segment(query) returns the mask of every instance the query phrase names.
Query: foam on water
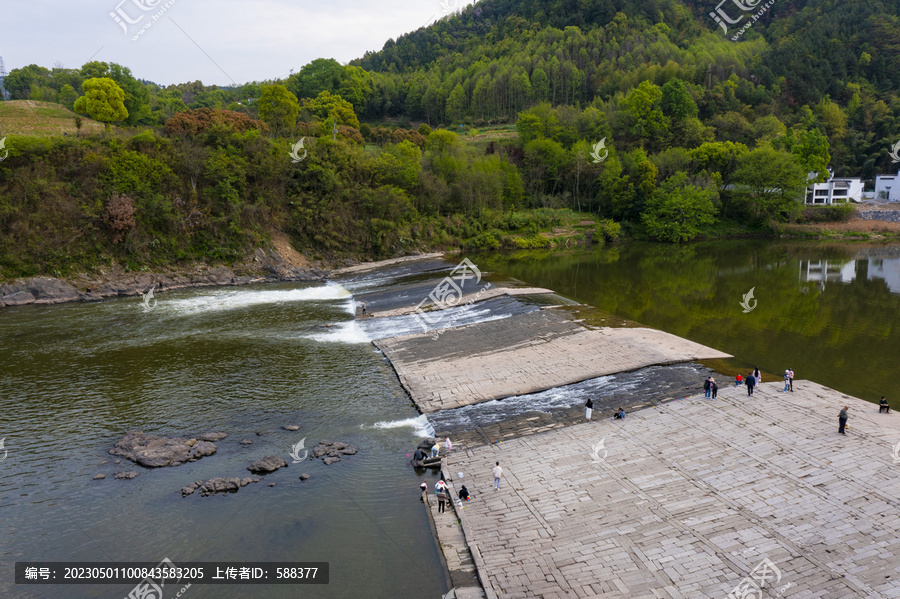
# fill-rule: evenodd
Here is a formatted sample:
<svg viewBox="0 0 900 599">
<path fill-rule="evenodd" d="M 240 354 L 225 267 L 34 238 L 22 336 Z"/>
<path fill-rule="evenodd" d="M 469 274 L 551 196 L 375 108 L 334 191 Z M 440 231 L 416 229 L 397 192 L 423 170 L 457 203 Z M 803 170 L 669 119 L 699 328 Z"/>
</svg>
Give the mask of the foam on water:
<svg viewBox="0 0 900 599">
<path fill-rule="evenodd" d="M 430 414 L 431 420 L 439 429 L 470 430 L 532 412 L 550 413 L 554 410 L 583 405 L 589 396 L 596 401 L 602 397 L 616 397 L 625 398 L 663 392 L 670 386 L 668 379 L 684 377 L 702 381 L 699 369 L 695 364 L 681 364 L 669 366 L 651 366 L 636 371 L 603 376 L 569 385 L 553 388 L 540 392 L 484 402 L 449 410 L 442 410 Z"/>
<path fill-rule="evenodd" d="M 418 438 L 430 437 L 434 437 L 435 430 L 428 420 L 426 415 L 422 415 L 416 418 L 408 418 L 403 420 L 389 421 L 382 421 L 374 423 L 370 428 L 362 424 L 360 428 L 389 429 L 402 428 L 407 427 L 411 428 L 414 436 Z"/>
<path fill-rule="evenodd" d="M 500 299 L 490 300 L 476 304 L 453 307 L 437 312 L 430 312 L 423 316 L 415 314 L 367 319 L 361 322 L 361 326 L 372 339 L 379 339 L 433 331 L 508 318 L 514 315 L 539 310 L 534 306 L 526 306 L 509 297 Z"/>
<path fill-rule="evenodd" d="M 159 299 L 158 305 L 159 309 L 168 310 L 180 314 L 188 315 L 203 312 L 235 309 L 258 305 L 286 302 L 311 301 L 344 300 L 350 298 L 352 304 L 352 296 L 349 290 L 337 283 L 329 282 L 324 285 L 294 289 L 270 290 L 235 290 L 221 291 L 208 295 L 171 300 Z"/>
<path fill-rule="evenodd" d="M 333 342 L 353 344 L 370 343 L 372 340 L 355 320 L 333 324 L 326 332 L 310 334 L 304 337 L 322 342 Z"/>
</svg>

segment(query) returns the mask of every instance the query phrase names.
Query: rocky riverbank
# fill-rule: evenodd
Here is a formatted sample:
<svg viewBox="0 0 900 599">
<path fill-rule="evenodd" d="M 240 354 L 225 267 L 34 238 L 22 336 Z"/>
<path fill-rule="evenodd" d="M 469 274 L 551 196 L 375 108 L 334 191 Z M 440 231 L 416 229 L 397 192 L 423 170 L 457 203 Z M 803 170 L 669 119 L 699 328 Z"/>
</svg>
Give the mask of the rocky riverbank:
<svg viewBox="0 0 900 599">
<path fill-rule="evenodd" d="M 178 270 L 172 269 L 155 272 L 128 272 L 120 268 L 101 270 L 94 274 L 81 274 L 68 279 L 45 277 L 36 277 L 11 281 L 0 285 L 0 308 L 32 304 L 55 304 L 80 301 L 99 301 L 120 296 L 132 296 L 145 294 L 153 287 L 156 294 L 183 288 L 236 285 L 293 281 L 311 281 L 324 279 L 328 274 L 326 267 L 311 265 L 303 260 L 271 250 L 257 249 L 248 261 L 232 267 L 201 264 Z"/>
<path fill-rule="evenodd" d="M 411 260 L 440 257 L 441 253 L 419 254 L 379 261 L 361 263 L 351 260 L 341 264 L 312 264 L 289 246 L 282 243 L 276 247 L 268 250 L 258 249 L 243 263 L 229 267 L 198 264 L 189 267 L 156 271 L 130 272 L 120 268 L 99 271 L 93 274 L 81 274 L 66 279 L 42 276 L 17 279 L 0 284 L 0 308 L 33 304 L 52 304 L 99 301 L 121 296 L 145 295 L 152 287 L 155 294 L 186 288 L 322 280 L 331 275 L 355 273 Z"/>
</svg>

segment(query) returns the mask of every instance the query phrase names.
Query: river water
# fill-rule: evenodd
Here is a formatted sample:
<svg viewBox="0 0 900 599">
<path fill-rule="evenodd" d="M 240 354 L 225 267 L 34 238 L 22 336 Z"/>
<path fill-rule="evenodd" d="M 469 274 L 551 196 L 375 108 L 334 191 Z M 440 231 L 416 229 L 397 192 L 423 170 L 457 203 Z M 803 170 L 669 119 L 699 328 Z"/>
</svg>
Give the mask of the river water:
<svg viewBox="0 0 900 599">
<path fill-rule="evenodd" d="M 484 269 L 496 271 L 621 316 L 730 353 L 736 358 L 708 363 L 719 371 L 732 376 L 759 367 L 764 381 L 783 380 L 784 369 L 793 369 L 797 379 L 808 379 L 876 403 L 883 394 L 900 410 L 900 397 L 895 382 L 900 354 L 900 245 L 834 244 L 743 240 L 702 243 L 680 246 L 645 243 L 628 243 L 562 254 L 536 251 L 471 256 Z M 752 290 L 754 295 L 744 303 L 744 296 Z"/>
<path fill-rule="evenodd" d="M 581 405 L 586 388 L 625 394 L 665 375 L 654 369 L 599 379 L 505 403 L 495 402 L 421 418 L 371 339 L 413 331 L 407 318 L 356 323 L 352 294 L 392 291 L 443 276 L 456 260 L 422 270 L 412 265 L 345 277 L 333 282 L 183 290 L 159 295 L 157 307 L 146 313 L 139 297 L 98 303 L 22 307 L 0 311 L 0 435 L 8 452 L 0 467 L 0 598 L 125 598 L 132 586 L 17 586 L 12 583 L 15 561 L 250 561 L 329 561 L 329 586 L 192 586 L 184 598 L 278 597 L 440 597 L 447 589 L 434 540 L 417 492 L 420 480 L 435 481 L 434 473 L 418 474 L 408 466 L 408 453 L 434 426 L 475 426 L 517 413 Z M 600 309 L 734 354 L 737 358 L 709 365 L 729 375 L 759 365 L 766 381 L 790 366 L 798 375 L 870 400 L 893 394 L 892 375 L 900 345 L 900 249 L 741 241 L 676 247 L 634 243 L 567 253 L 526 252 L 469 256 L 493 281 L 513 277 Z M 127 430 L 174 436 L 192 436 L 217 430 L 228 434 L 215 455 L 174 468 L 147 469 L 128 463 L 114 464 L 108 451 Z M 327 467 L 321 461 L 292 464 L 231 495 L 181 497 L 179 490 L 188 483 L 217 476 L 247 476 L 246 465 L 268 454 L 289 459 L 291 447 L 303 438 L 306 449 L 323 439 L 354 443 L 361 451 Z M 458 324 L 508 317 L 535 307 L 499 298 L 460 316 Z M 135 480 L 112 479 L 121 470 L 138 470 Z M 739 305 L 751 287 L 755 290 L 748 313 Z M 299 432 L 284 431 L 285 424 L 300 425 Z"/>
</svg>

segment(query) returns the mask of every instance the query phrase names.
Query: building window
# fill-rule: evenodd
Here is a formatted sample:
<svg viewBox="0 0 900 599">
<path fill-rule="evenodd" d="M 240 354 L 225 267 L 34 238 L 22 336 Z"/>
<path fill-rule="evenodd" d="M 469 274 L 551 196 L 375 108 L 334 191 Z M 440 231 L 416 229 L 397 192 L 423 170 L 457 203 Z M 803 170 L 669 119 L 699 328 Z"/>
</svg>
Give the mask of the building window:
<svg viewBox="0 0 900 599">
<path fill-rule="evenodd" d="M 845 188 L 840 190 L 834 190 L 833 196 L 846 196 L 848 192 Z"/>
</svg>

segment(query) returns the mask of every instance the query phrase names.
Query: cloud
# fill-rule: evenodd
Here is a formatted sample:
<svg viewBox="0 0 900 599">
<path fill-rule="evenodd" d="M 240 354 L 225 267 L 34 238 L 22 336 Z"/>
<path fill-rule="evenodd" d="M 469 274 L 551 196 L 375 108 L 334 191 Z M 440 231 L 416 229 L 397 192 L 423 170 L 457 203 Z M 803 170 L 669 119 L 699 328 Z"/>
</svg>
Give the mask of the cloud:
<svg viewBox="0 0 900 599">
<path fill-rule="evenodd" d="M 49 68 L 58 62 L 75 69 L 90 59 L 119 63 L 130 68 L 135 76 L 165 85 L 196 80 L 219 85 L 284 77 L 317 57 L 334 58 L 343 63 L 381 49 L 386 41 L 415 30 L 443 14 L 440 0 L 388 0 L 376 2 L 361 0 L 335 0 L 327 2 L 288 0 L 176 0 L 157 21 L 134 42 L 109 15 L 122 0 L 84 0 L 76 4 L 59 0 L 34 0 L 16 3 L 0 24 L 0 39 L 4 39 L 4 56 L 8 70 L 35 63 Z M 154 14 L 155 10 L 143 13 L 127 0 L 121 9 L 133 18 Z M 160 0 L 159 8 L 168 0 Z"/>
</svg>

